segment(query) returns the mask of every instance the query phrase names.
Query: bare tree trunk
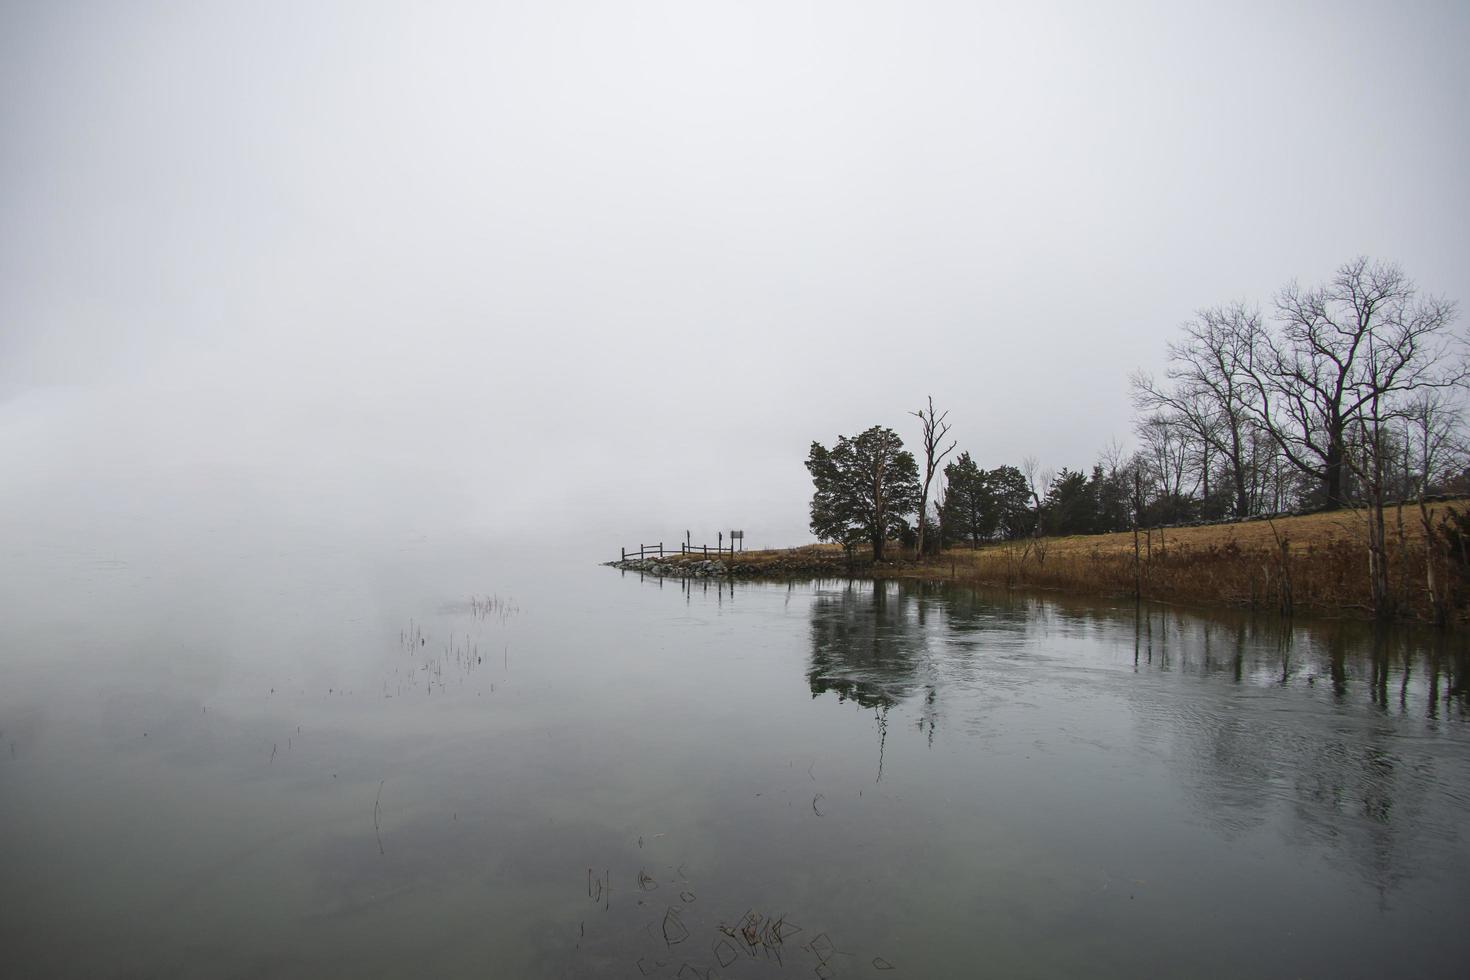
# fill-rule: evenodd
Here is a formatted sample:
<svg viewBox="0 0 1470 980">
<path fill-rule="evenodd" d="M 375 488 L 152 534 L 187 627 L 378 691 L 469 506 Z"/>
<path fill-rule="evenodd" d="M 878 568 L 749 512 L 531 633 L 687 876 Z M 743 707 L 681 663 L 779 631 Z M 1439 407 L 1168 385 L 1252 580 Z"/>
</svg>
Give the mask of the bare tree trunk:
<svg viewBox="0 0 1470 980">
<path fill-rule="evenodd" d="M 1243 519 L 1251 514 L 1251 501 L 1245 476 L 1246 470 L 1238 425 L 1232 425 L 1232 465 L 1231 474 L 1235 499 L 1234 516 Z"/>
<path fill-rule="evenodd" d="M 1141 573 L 1140 552 L 1139 529 L 1137 520 L 1135 517 L 1133 529 L 1134 559 L 1135 596 L 1135 601 L 1141 600 Z"/>
<path fill-rule="evenodd" d="M 1325 463 L 1324 490 L 1325 502 L 1329 509 L 1339 509 L 1347 504 L 1344 488 L 1344 448 L 1340 427 L 1336 427 L 1329 434 L 1329 442 Z"/>
<path fill-rule="evenodd" d="M 1141 600 L 1141 583 L 1142 573 L 1139 532 L 1143 506 L 1142 478 L 1141 467 L 1135 462 L 1132 468 L 1133 484 L 1133 498 L 1132 502 L 1135 586 L 1135 600 Z"/>
<path fill-rule="evenodd" d="M 1448 622 L 1448 603 L 1442 592 L 1442 586 L 1437 574 L 1437 566 L 1441 558 L 1442 547 L 1441 538 L 1434 529 L 1421 485 L 1417 503 L 1424 537 L 1426 585 L 1433 621 L 1437 627 L 1444 628 Z"/>
<path fill-rule="evenodd" d="M 1367 509 L 1369 574 L 1370 578 L 1370 595 L 1375 617 L 1379 619 L 1391 619 L 1392 611 L 1391 594 L 1389 590 L 1381 513 L 1377 507 L 1371 504 Z"/>
<path fill-rule="evenodd" d="M 1209 444 L 1206 440 L 1202 447 L 1201 477 L 1202 487 L 1202 501 L 1207 504 L 1210 497 L 1210 477 L 1211 455 Z"/>
<path fill-rule="evenodd" d="M 1362 449 L 1366 457 L 1362 470 L 1364 495 L 1366 499 L 1367 542 L 1371 600 L 1375 618 L 1382 620 L 1391 619 L 1395 612 L 1392 592 L 1390 586 L 1386 546 L 1386 530 L 1381 429 L 1376 422 L 1370 437 L 1366 424 L 1360 424 Z"/>
<path fill-rule="evenodd" d="M 1290 568 L 1289 540 L 1288 536 L 1283 536 L 1280 543 L 1280 575 L 1281 581 L 1279 603 L 1280 611 L 1283 616 L 1290 617 L 1294 611 L 1294 596 Z"/>
<path fill-rule="evenodd" d="M 925 458 L 925 469 L 920 502 L 917 535 L 917 558 L 923 559 L 927 520 L 927 508 L 930 486 L 935 472 L 940 462 L 958 444 L 953 442 L 949 447 L 936 454 L 939 444 L 951 428 L 946 422 L 948 411 L 936 415 L 931 394 L 928 398 L 928 409 L 910 413 L 921 420 Z"/>
</svg>

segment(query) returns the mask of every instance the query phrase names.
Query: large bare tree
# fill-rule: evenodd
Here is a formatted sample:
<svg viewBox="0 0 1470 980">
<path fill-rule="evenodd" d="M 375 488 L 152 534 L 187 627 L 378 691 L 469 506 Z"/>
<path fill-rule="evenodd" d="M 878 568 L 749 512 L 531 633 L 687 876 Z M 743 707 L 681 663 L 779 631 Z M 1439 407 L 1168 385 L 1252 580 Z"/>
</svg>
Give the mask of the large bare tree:
<svg viewBox="0 0 1470 980">
<path fill-rule="evenodd" d="M 1248 403 L 1257 420 L 1293 465 L 1319 482 L 1325 504 L 1336 507 L 1348 503 L 1349 442 L 1370 446 L 1373 426 L 1382 424 L 1416 394 L 1462 385 L 1467 376 L 1462 343 L 1448 331 L 1457 314 L 1454 303 L 1418 294 L 1415 284 L 1395 265 L 1360 257 L 1341 266 L 1328 284 L 1305 291 L 1293 282 L 1277 298 L 1279 334 L 1259 333 L 1250 372 L 1257 396 Z"/>
<path fill-rule="evenodd" d="M 948 447 L 941 450 L 940 446 L 951 427 L 946 421 L 948 411 L 936 414 L 932 394 L 928 399 L 928 408 L 909 413 L 920 419 L 922 430 L 922 442 L 924 454 L 924 472 L 920 499 L 917 535 L 917 553 L 921 558 L 924 554 L 929 494 L 932 480 L 944 457 L 956 447 L 957 443 L 952 440 Z"/>
<path fill-rule="evenodd" d="M 1133 377 L 1135 403 L 1141 412 L 1172 418 L 1192 436 L 1200 462 L 1202 494 L 1209 498 L 1210 471 L 1216 460 L 1222 461 L 1231 485 L 1232 510 L 1235 517 L 1247 517 L 1254 509 L 1254 475 L 1252 471 L 1252 401 L 1260 396 L 1250 371 L 1262 333 L 1260 313 L 1239 302 L 1199 311 L 1195 319 L 1183 325 L 1184 339 L 1168 344 L 1169 365 L 1164 384 L 1141 372 Z"/>
</svg>

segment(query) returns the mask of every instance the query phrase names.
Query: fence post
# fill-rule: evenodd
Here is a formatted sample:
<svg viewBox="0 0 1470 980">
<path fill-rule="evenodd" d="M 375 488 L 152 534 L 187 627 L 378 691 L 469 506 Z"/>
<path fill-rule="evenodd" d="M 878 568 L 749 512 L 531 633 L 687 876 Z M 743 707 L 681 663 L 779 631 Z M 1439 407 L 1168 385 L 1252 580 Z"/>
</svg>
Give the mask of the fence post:
<svg viewBox="0 0 1470 980">
<path fill-rule="evenodd" d="M 620 546 L 621 561 L 626 561 L 626 549 L 621 547 Z"/>
<path fill-rule="evenodd" d="M 664 557 L 664 547 L 662 542 L 659 542 L 658 546 L 659 552 L 659 556 L 660 558 Z"/>
</svg>

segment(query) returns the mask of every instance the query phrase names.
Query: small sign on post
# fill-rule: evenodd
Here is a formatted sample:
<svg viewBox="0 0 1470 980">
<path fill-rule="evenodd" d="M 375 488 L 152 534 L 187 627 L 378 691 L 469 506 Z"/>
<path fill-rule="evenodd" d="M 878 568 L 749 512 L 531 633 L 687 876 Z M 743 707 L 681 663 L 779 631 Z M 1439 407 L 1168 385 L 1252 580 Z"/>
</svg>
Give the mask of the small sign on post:
<svg viewBox="0 0 1470 980">
<path fill-rule="evenodd" d="M 740 541 L 739 550 L 743 551 L 743 530 L 732 530 L 730 533 L 732 544 L 732 554 L 736 549 L 736 541 Z"/>
</svg>

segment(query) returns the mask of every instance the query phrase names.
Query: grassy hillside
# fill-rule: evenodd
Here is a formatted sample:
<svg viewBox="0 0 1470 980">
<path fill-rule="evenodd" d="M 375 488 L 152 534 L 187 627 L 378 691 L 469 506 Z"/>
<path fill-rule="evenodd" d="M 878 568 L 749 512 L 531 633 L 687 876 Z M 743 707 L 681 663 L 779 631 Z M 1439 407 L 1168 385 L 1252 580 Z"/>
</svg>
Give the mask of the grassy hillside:
<svg viewBox="0 0 1470 980">
<path fill-rule="evenodd" d="M 874 576 L 965 580 L 994 585 L 1035 587 L 1111 596 L 1132 596 L 1136 589 L 1144 599 L 1214 603 L 1270 609 L 1291 608 L 1328 615 L 1366 617 L 1371 614 L 1363 513 L 1340 512 L 1138 533 L 1136 558 L 1133 532 L 992 543 L 973 550 L 964 546 L 921 561 L 902 557 L 880 565 L 862 564 L 851 571 Z M 1431 614 L 1425 584 L 1425 539 L 1416 507 L 1388 511 L 1389 564 L 1394 591 L 1399 595 L 1405 618 L 1429 620 Z M 759 575 L 836 574 L 849 569 L 838 546 L 810 546 L 796 549 L 746 552 L 736 556 L 731 572 Z M 1453 580 L 1456 617 L 1464 619 L 1466 582 Z M 1431 505 L 1435 522 L 1446 506 L 1470 510 L 1470 499 Z"/>
</svg>

